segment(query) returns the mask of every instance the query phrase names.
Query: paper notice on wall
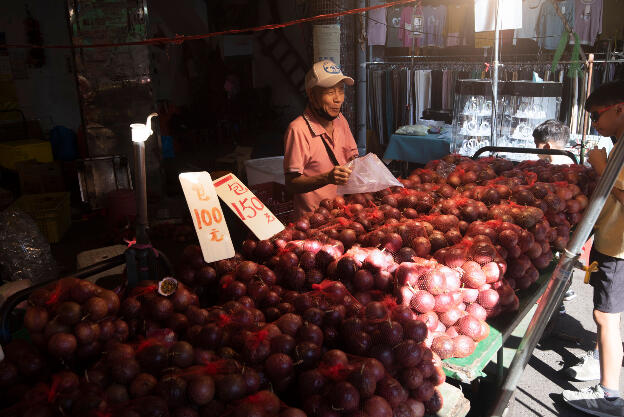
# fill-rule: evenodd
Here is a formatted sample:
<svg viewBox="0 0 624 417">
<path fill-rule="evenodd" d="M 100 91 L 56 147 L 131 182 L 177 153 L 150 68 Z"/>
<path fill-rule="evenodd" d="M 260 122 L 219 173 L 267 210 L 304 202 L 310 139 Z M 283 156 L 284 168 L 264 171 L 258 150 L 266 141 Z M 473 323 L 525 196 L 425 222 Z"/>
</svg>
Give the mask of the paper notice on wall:
<svg viewBox="0 0 624 417">
<path fill-rule="evenodd" d="M 325 59 L 328 59 L 340 66 L 340 33 L 341 29 L 339 24 L 333 24 L 329 25 L 313 25 L 314 63 Z"/>
<path fill-rule="evenodd" d="M 210 175 L 205 172 L 195 172 L 181 173 L 179 177 L 197 234 L 205 263 L 213 262 L 233 257 L 235 253 L 227 225 L 225 221 L 219 200 Z"/>
<path fill-rule="evenodd" d="M 498 4 L 498 12 L 501 22 L 500 30 L 513 29 L 517 29 L 522 27 L 522 0 L 475 0 L 475 32 L 491 31 L 495 30 L 495 26 L 497 11 L 497 2 Z"/>
</svg>

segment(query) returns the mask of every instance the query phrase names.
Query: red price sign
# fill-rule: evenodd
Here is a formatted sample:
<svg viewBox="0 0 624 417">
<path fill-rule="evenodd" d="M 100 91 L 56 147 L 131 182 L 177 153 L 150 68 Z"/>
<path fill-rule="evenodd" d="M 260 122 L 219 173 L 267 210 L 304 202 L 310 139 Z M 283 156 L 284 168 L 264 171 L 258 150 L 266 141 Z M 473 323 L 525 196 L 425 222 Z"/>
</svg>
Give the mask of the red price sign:
<svg viewBox="0 0 624 417">
<path fill-rule="evenodd" d="M 260 199 L 253 194 L 236 176 L 230 174 L 213 181 L 217 194 L 250 229 L 261 240 L 268 239 L 284 229 L 283 225 L 263 203 Z"/>
<path fill-rule="evenodd" d="M 194 224 L 200 243 L 205 262 L 212 262 L 233 257 L 235 253 L 228 229 L 223 214 L 219 200 L 210 176 L 207 172 L 180 173 L 179 177 L 190 212 L 194 220 Z"/>
</svg>

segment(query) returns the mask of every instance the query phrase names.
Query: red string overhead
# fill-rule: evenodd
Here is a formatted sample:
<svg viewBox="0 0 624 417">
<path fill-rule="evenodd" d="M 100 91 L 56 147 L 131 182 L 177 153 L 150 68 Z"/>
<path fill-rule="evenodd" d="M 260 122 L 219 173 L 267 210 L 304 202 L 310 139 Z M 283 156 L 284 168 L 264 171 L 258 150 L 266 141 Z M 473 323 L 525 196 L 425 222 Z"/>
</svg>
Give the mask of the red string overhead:
<svg viewBox="0 0 624 417">
<path fill-rule="evenodd" d="M 318 20 L 334 18 L 366 12 L 372 10 L 390 7 L 417 2 L 421 0 L 397 0 L 388 3 L 368 7 L 353 9 L 332 13 L 303 18 L 278 24 L 271 24 L 242 29 L 234 29 L 223 31 L 197 35 L 178 35 L 173 38 L 152 38 L 140 41 L 117 43 L 84 44 L 66 45 L 48 45 L 26 44 L 0 44 L 0 48 L 42 48 L 46 49 L 97 48 L 105 48 L 125 46 L 153 45 L 174 44 L 178 45 L 188 40 L 192 40 L 205 39 L 218 36 L 278 29 Z"/>
</svg>

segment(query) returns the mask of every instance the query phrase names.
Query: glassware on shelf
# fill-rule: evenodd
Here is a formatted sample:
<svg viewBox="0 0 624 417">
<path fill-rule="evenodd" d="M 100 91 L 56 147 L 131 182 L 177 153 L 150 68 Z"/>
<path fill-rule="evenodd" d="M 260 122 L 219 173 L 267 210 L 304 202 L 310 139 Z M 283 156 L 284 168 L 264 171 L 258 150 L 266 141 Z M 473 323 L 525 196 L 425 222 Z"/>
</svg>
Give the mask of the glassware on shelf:
<svg viewBox="0 0 624 417">
<path fill-rule="evenodd" d="M 499 86 L 499 98 L 496 104 L 498 117 L 496 121 L 491 121 L 492 105 L 492 91 L 491 80 L 457 80 L 455 86 L 453 131 L 453 140 L 451 151 L 471 156 L 478 148 L 489 145 L 523 147 L 534 147 L 532 133 L 535 127 L 547 119 L 558 119 L 562 93 L 562 84 L 553 82 L 536 83 L 528 81 L 500 81 Z M 496 126 L 497 134 L 497 143 L 491 143 L 491 125 Z"/>
</svg>

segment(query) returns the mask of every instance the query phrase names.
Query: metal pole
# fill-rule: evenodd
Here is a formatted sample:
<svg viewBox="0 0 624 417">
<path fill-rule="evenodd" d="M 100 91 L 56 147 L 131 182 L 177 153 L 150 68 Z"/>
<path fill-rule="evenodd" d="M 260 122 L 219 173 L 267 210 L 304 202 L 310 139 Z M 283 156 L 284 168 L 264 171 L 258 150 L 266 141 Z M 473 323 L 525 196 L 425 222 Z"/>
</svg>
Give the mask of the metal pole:
<svg viewBox="0 0 624 417">
<path fill-rule="evenodd" d="M 357 110 L 356 108 L 357 120 L 357 144 L 360 155 L 366 154 L 366 129 L 367 107 L 367 69 L 365 64 L 366 60 L 366 37 L 357 35 L 356 43 L 357 88 L 356 93 Z M 359 26 L 357 32 L 358 35 L 364 35 L 366 27 L 364 14 L 359 17 Z M 359 9 L 367 6 L 367 0 L 359 0 L 358 5 Z"/>
<path fill-rule="evenodd" d="M 494 56 L 492 78 L 492 105 L 491 128 L 491 139 L 490 144 L 493 146 L 497 146 L 497 114 L 498 92 L 498 80 L 499 58 L 499 43 L 501 19 L 499 12 L 500 0 L 496 0 L 495 19 L 494 44 Z"/>
<path fill-rule="evenodd" d="M 146 179 L 145 156 L 145 142 L 133 142 L 135 154 L 135 169 L 136 181 L 135 182 L 136 190 L 137 212 L 136 239 L 137 244 L 148 244 L 149 242 L 146 230 L 148 223 L 147 218 L 147 202 Z"/>
<path fill-rule="evenodd" d="M 510 366 L 507 377 L 496 400 L 491 416 L 498 417 L 504 417 L 510 400 L 522 375 L 523 371 L 553 312 L 561 302 L 568 282 L 572 274 L 574 265 L 580 255 L 582 247 L 587 240 L 624 163 L 624 133 L 617 142 L 612 152 L 604 172 L 599 181 L 585 212 L 560 260 L 546 289 L 535 313 L 521 342 Z"/>
<path fill-rule="evenodd" d="M 583 127 L 581 143 L 580 156 L 580 163 L 582 164 L 584 163 L 585 143 L 588 127 L 588 123 L 589 119 L 588 117 L 589 113 L 585 110 L 583 112 Z M 591 90 L 593 71 L 594 54 L 589 54 L 588 65 L 588 78 L 586 84 L 586 95 L 585 100 L 590 96 Z"/>
</svg>

